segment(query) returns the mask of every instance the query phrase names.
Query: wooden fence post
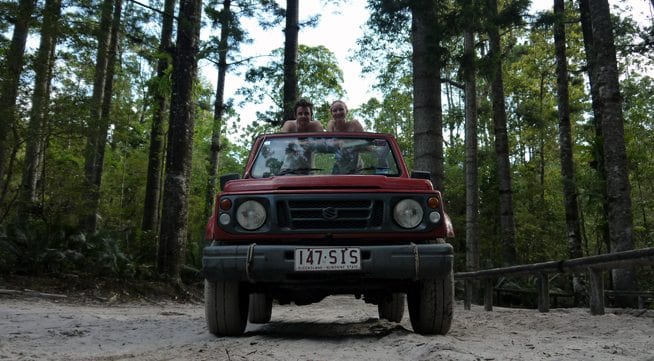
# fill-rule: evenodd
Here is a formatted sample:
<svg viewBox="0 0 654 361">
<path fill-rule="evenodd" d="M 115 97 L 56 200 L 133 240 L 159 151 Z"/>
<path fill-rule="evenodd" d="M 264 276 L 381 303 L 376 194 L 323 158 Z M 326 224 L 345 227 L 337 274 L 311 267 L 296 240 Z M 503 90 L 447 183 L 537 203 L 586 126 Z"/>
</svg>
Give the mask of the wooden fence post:
<svg viewBox="0 0 654 361">
<path fill-rule="evenodd" d="M 464 283 L 464 309 L 467 310 L 471 310 L 472 289 L 473 288 L 472 283 L 473 281 L 469 279 L 466 279 Z"/>
<path fill-rule="evenodd" d="M 492 278 L 487 278 L 485 284 L 485 290 L 484 301 L 485 311 L 492 311 L 493 307 L 493 292 L 494 282 Z"/>
<path fill-rule="evenodd" d="M 589 268 L 590 278 L 590 298 L 590 313 L 593 315 L 604 315 L 605 312 L 604 307 L 604 294 L 603 277 L 602 270 L 594 268 Z"/>
<path fill-rule="evenodd" d="M 547 273 L 542 272 L 539 274 L 538 281 L 539 288 L 538 293 L 538 308 L 540 312 L 549 312 L 550 307 L 549 286 L 549 279 Z"/>
</svg>

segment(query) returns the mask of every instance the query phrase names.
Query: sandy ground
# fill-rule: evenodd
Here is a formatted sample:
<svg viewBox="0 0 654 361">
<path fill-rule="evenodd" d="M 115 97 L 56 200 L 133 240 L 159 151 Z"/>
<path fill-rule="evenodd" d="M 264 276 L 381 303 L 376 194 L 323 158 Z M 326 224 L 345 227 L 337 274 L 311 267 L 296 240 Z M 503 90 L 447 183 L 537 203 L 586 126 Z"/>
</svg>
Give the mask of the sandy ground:
<svg viewBox="0 0 654 361">
<path fill-rule="evenodd" d="M 400 325 L 378 320 L 376 307 L 347 296 L 332 296 L 320 303 L 308 306 L 274 306 L 272 322 L 264 325 L 248 325 L 244 336 L 235 338 L 215 338 L 205 327 L 203 304 L 199 303 L 180 303 L 78 304 L 60 300 L 0 296 L 0 360 L 229 360 L 572 360 L 654 360 L 654 310 L 608 310 L 605 316 L 591 316 L 587 309 L 554 309 L 546 314 L 535 310 L 496 308 L 491 312 L 484 311 L 482 306 L 475 306 L 468 312 L 457 302 L 452 330 L 445 336 L 422 336 L 412 333 L 407 312 Z"/>
</svg>

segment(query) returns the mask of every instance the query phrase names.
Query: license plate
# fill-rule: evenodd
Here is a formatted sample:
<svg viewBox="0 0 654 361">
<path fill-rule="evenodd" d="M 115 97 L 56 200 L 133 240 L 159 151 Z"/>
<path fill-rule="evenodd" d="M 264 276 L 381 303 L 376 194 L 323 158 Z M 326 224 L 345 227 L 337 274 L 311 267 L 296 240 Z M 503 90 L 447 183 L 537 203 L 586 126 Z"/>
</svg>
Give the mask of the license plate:
<svg viewBox="0 0 654 361">
<path fill-rule="evenodd" d="M 295 248 L 295 271 L 332 271 L 355 270 L 361 270 L 361 256 L 359 248 Z"/>
</svg>

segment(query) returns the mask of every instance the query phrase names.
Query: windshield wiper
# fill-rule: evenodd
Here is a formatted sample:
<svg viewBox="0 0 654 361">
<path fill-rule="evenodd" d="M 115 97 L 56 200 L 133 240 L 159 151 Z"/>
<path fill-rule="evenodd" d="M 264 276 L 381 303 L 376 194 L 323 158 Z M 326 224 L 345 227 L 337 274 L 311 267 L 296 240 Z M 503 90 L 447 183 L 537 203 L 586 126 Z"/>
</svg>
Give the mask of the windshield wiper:
<svg viewBox="0 0 654 361">
<path fill-rule="evenodd" d="M 375 171 L 375 174 L 379 174 L 384 175 L 388 174 L 389 168 L 387 167 L 379 167 L 369 166 L 367 167 L 357 168 L 356 171 L 351 172 L 350 174 L 357 173 L 364 171 Z"/>
<path fill-rule="evenodd" d="M 311 168 L 303 167 L 301 168 L 289 168 L 281 170 L 277 175 L 281 176 L 283 175 L 287 175 L 291 174 L 296 175 L 298 174 L 303 175 L 307 175 L 310 173 L 308 172 L 317 171 L 322 171 L 322 169 L 320 168 Z"/>
</svg>

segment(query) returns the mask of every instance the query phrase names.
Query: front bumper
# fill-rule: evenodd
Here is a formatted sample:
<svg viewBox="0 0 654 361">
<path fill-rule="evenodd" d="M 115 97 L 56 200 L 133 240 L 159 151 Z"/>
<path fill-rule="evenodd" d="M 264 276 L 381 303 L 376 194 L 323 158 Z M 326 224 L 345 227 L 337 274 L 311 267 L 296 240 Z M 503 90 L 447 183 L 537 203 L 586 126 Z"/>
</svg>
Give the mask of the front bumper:
<svg viewBox="0 0 654 361">
<path fill-rule="evenodd" d="M 222 281 L 238 281 L 284 283 L 296 283 L 319 280 L 327 275 L 351 279 L 400 280 L 416 280 L 441 278 L 451 273 L 453 265 L 453 247 L 445 242 L 438 244 L 419 244 L 368 246 L 355 246 L 361 250 L 361 270 L 353 271 L 331 271 L 323 272 L 294 270 L 294 250 L 299 247 L 311 247 L 311 245 L 296 246 L 292 245 L 213 245 L 205 247 L 203 254 L 203 272 L 206 279 L 213 282 Z"/>
</svg>

